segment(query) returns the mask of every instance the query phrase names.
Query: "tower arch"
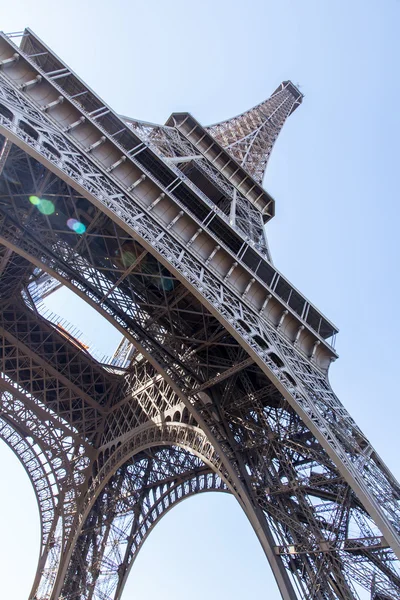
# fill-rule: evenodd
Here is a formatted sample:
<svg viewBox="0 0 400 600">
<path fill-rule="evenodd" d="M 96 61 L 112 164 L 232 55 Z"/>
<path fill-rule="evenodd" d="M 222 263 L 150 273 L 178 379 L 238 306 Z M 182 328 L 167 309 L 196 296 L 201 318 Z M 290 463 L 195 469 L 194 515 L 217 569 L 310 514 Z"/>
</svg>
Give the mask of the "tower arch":
<svg viewBox="0 0 400 600">
<path fill-rule="evenodd" d="M 221 468 L 221 463 L 201 429 L 179 423 L 169 422 L 160 427 L 152 423 L 135 433 L 109 455 L 89 489 L 82 510 L 81 524 L 70 544 L 70 550 L 60 574 L 58 586 L 63 597 L 104 598 L 115 600 L 120 598 L 133 563 L 143 544 L 161 518 L 176 505 L 190 496 L 208 491 L 231 492 L 230 487 Z M 57 585 L 53 594 L 56 599 L 58 592 Z"/>
<path fill-rule="evenodd" d="M 35 494 L 39 511 L 40 527 L 40 550 L 36 573 L 32 588 L 31 597 L 39 590 L 41 594 L 48 594 L 53 586 L 60 563 L 62 550 L 71 525 L 71 519 L 67 516 L 69 511 L 76 510 L 77 490 L 70 464 L 71 453 L 67 449 L 71 447 L 71 439 L 62 434 L 62 426 L 49 414 L 45 422 L 42 418 L 44 409 L 26 400 L 21 392 L 3 380 L 0 384 L 0 437 L 19 459 L 29 478 Z M 80 465 L 76 464 L 79 472 Z"/>
<path fill-rule="evenodd" d="M 18 354 L 29 358 L 29 368 L 13 370 L 14 381 L 37 384 L 38 367 L 45 361 L 57 388 L 37 385 L 33 391 L 80 433 L 90 463 L 106 435 L 105 461 L 93 473 L 71 473 L 72 499 L 82 499 L 69 522 L 70 532 L 82 531 L 83 537 L 70 535 L 64 564 L 51 595 L 57 599 L 65 579 L 71 598 L 85 579 L 87 564 L 96 565 L 104 554 L 103 531 L 112 528 L 102 515 L 113 515 L 114 491 L 124 485 L 128 464 L 117 457 L 130 432 L 151 432 L 148 422 L 153 396 L 147 405 L 141 389 L 118 388 L 125 396 L 114 395 L 113 382 L 71 343 L 60 358 L 58 339 L 37 317 L 35 329 L 26 328 L 26 312 L 18 313 L 12 302 L 31 276 L 29 261 L 57 274 L 117 323 L 137 349 L 133 366 L 149 365 L 147 386 L 161 395 L 155 403 L 159 414 L 150 418 L 158 428 L 174 426 L 175 404 L 167 408 L 159 380 L 183 403 L 220 458 L 238 498 L 264 547 L 285 600 L 305 597 L 354 600 L 358 583 L 383 595 L 399 597 L 400 581 L 395 556 L 400 557 L 399 485 L 331 389 L 327 377 L 329 363 L 337 357 L 330 341 L 338 330 L 272 265 L 267 250 L 251 235 L 231 221 L 239 193 L 261 224 L 273 217 L 274 201 L 253 176 L 250 159 L 257 144 L 252 131 L 237 140 L 246 144 L 239 163 L 232 144 L 225 150 L 214 136 L 186 113 L 174 116 L 164 133 L 172 128 L 174 141 L 185 139 L 195 150 L 194 155 L 182 155 L 182 145 L 171 157 L 138 135 L 79 79 L 28 29 L 18 50 L 3 36 L 1 41 L 7 67 L 0 75 L 0 98 L 7 111 L 0 113 L 3 179 L 0 226 L 2 286 L 4 336 Z M 116 467 L 97 494 L 87 495 L 104 465 Z M 145 464 L 156 458 L 148 456 L 155 437 L 143 449 Z M 93 569 L 90 589 L 95 590 L 99 577 Z M 10 348 L 4 365 L 15 366 Z M 106 430 L 112 414 L 119 427 Z M 351 538 L 351 524 L 359 534 Z"/>
</svg>

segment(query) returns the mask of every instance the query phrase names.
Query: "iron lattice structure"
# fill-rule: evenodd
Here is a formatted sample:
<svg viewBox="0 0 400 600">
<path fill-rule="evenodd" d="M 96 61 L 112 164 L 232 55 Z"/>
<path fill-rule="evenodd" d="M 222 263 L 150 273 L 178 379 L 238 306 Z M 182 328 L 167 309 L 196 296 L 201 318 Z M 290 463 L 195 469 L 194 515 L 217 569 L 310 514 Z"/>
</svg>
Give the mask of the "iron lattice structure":
<svg viewBox="0 0 400 600">
<path fill-rule="evenodd" d="M 331 389 L 327 368 L 336 357 L 333 343 L 337 330 L 272 264 L 263 227 L 274 215 L 274 199 L 260 186 L 270 150 L 287 116 L 300 104 L 302 96 L 292 83 L 284 82 L 268 101 L 231 120 L 205 129 L 189 114 L 174 114 L 163 127 L 119 116 L 86 86 L 30 29 L 20 34 L 0 36 L 0 278 L 1 393 L 0 436 L 21 459 L 36 491 L 42 523 L 41 553 L 30 600 L 119 599 L 131 567 L 145 539 L 165 513 L 184 498 L 207 490 L 234 494 L 254 528 L 285 600 L 310 599 L 400 598 L 399 485 Z M 117 327 L 125 338 L 112 362 L 96 361 L 72 329 L 43 313 L 41 298 L 62 283 Z"/>
</svg>

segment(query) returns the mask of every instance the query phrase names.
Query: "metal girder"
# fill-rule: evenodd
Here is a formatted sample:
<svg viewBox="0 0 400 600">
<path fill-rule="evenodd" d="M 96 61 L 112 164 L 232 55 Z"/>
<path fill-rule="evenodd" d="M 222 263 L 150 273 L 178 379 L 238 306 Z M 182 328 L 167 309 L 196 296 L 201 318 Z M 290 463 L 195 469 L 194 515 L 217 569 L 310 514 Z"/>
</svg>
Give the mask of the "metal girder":
<svg viewBox="0 0 400 600">
<path fill-rule="evenodd" d="M 144 426 L 131 430 L 130 437 L 122 444 L 115 442 L 99 449 L 92 469 L 95 474 L 83 499 L 80 512 L 80 523 L 65 549 L 65 559 L 59 571 L 52 597 L 75 598 L 119 598 L 126 578 L 128 569 L 148 534 L 158 520 L 175 503 L 194 493 L 213 489 L 227 491 L 228 484 L 222 463 L 201 429 L 180 422 L 159 423 L 149 422 Z"/>
<path fill-rule="evenodd" d="M 67 422 L 86 439 L 95 440 L 105 411 L 105 405 L 110 401 L 118 381 L 87 357 L 67 339 L 63 336 L 50 324 L 23 304 L 22 300 L 15 299 L 7 304 L 3 304 L 0 319 L 1 369 L 3 375 L 13 380 L 28 393 L 32 394 Z"/>
<path fill-rule="evenodd" d="M 91 449 L 78 441 L 76 434 L 54 411 L 50 411 L 33 396 L 27 393 L 14 382 L 5 377 L 0 383 L 1 404 L 0 413 L 0 438 L 6 442 L 18 457 L 29 475 L 37 497 L 41 523 L 41 542 L 39 563 L 31 594 L 32 599 L 37 591 L 40 597 L 48 597 L 53 587 L 60 563 L 63 546 L 71 533 L 77 511 L 78 499 L 81 487 L 90 464 Z"/>
<path fill-rule="evenodd" d="M 61 336 L 25 303 L 21 318 L 4 300 L 3 369 L 27 400 L 40 402 L 62 420 L 90 445 L 90 464 L 81 481 L 72 534 L 63 542 L 63 557 L 57 571 L 53 568 L 52 588 L 39 584 L 38 600 L 82 597 L 119 599 L 131 563 L 148 531 L 158 520 L 160 482 L 177 493 L 169 501 L 206 477 L 223 482 L 243 507 L 262 544 L 284 598 L 357 599 L 357 586 L 399 599 L 398 560 L 400 552 L 399 486 L 330 388 L 326 374 L 335 353 L 325 339 L 337 330 L 274 270 L 269 284 L 258 275 L 268 253 L 255 246 L 257 234 L 244 238 L 246 206 L 254 216 L 267 209 L 270 199 L 253 197 L 259 187 L 222 149 L 213 159 L 201 145 L 201 126 L 195 122 L 196 134 L 185 130 L 126 125 L 28 30 L 20 51 L 2 36 L 0 48 L 7 62 L 16 52 L 26 67 L 24 81 L 14 82 L 13 59 L 0 76 L 0 133 L 15 145 L 7 151 L 0 190 L 0 239 L 5 273 L 13 264 L 24 265 L 27 275 L 13 277 L 12 299 L 32 281 L 30 264 L 70 287 L 114 324 L 137 349 L 127 373 L 116 379 L 70 341 Z M 263 145 L 273 124 L 267 119 L 257 125 L 257 134 L 239 131 L 261 115 L 249 112 L 225 126 L 238 129 L 230 152 L 250 170 L 260 168 L 257 156 L 269 157 Z M 66 391 L 46 405 L 45 382 L 53 380 Z M 29 196 L 50 199 L 55 209 L 45 215 L 28 201 Z M 126 487 L 138 468 L 138 489 L 130 497 Z M 28 327 L 15 325 L 35 321 L 37 339 L 33 340 Z M 79 233 L 67 226 L 71 218 L 85 225 Z M 139 514 L 145 523 L 145 513 L 153 515 L 143 529 L 137 530 Z M 271 102 L 292 92 L 288 82 Z M 73 392 L 76 396 L 64 409 L 64 398 Z M 192 156 L 195 163 L 167 159 Z M 229 222 L 232 205 L 236 206 L 232 227 Z M 189 461 L 197 471 L 181 469 Z M 51 351 L 42 343 L 51 338 Z"/>
<path fill-rule="evenodd" d="M 251 239 L 258 250 L 270 260 L 270 254 L 263 226 L 263 218 L 258 209 L 213 165 L 212 161 L 207 160 L 189 139 L 177 129 L 173 127 L 148 124 L 123 117 L 132 129 L 139 134 L 154 151 L 164 159 L 177 174 L 184 173 L 187 185 L 203 198 L 206 203 L 210 202 L 208 197 L 204 194 L 195 182 L 199 183 L 202 175 L 214 185 L 214 191 L 219 191 L 219 197 L 215 198 L 218 208 L 229 220 L 230 225 L 247 238 Z"/>
<path fill-rule="evenodd" d="M 87 254 L 86 261 L 82 262 L 83 258 L 81 254 L 77 256 L 76 253 L 73 255 L 68 249 L 68 245 L 64 246 L 64 250 L 67 249 L 68 251 L 68 260 L 69 270 L 71 271 L 73 263 L 72 257 L 76 255 L 78 259 L 77 267 L 79 265 L 79 269 L 75 272 L 74 279 L 78 279 L 77 278 L 79 271 L 83 271 L 87 274 L 90 273 L 90 279 L 93 281 L 96 272 L 96 281 L 101 284 L 102 280 L 104 283 L 99 287 L 97 289 L 101 289 L 104 285 L 108 285 L 104 276 L 100 277 L 101 273 L 99 269 L 100 269 L 101 265 L 97 264 L 93 259 L 94 258 L 93 251 L 89 254 Z M 136 307 L 133 309 L 134 306 L 133 301 L 136 295 L 132 297 L 127 298 L 127 301 L 123 302 L 123 298 L 127 295 L 126 289 L 122 290 L 118 290 L 114 286 L 114 290 L 112 294 L 108 295 L 106 299 L 107 303 L 110 303 L 112 300 L 114 295 L 118 292 L 118 303 L 120 310 L 122 305 L 127 308 L 127 310 L 129 306 L 131 311 L 134 310 L 137 318 L 138 312 L 138 308 Z M 154 296 L 155 291 L 151 291 L 151 295 L 148 286 L 144 283 L 144 289 L 147 290 L 146 303 L 147 309 L 151 304 L 150 298 Z M 198 318 L 203 320 L 205 315 L 204 310 L 197 307 Z M 32 239 L 28 241 L 28 236 L 20 236 L 24 244 L 29 243 L 32 249 Z M 135 282 L 134 286 L 131 285 L 129 289 L 130 289 L 131 293 L 135 288 L 138 289 L 139 282 Z M 57 247 L 61 252 L 60 258 L 62 258 L 63 249 L 63 245 L 60 246 L 59 242 Z M 89 256 L 95 264 L 91 268 L 88 260 Z M 187 326 L 185 323 L 178 323 L 179 327 L 184 327 L 183 332 Z M 165 333 L 169 338 L 168 331 L 166 328 L 166 323 L 163 326 Z M 111 267 L 107 267 L 108 276 L 112 271 Z M 145 314 L 142 309 L 143 318 L 148 319 L 148 315 Z M 158 325 L 156 332 L 159 337 L 160 334 L 160 330 Z M 43 248 L 41 248 L 41 255 L 43 260 L 44 253 Z M 107 234 L 107 239 L 110 239 L 112 237 L 110 233 Z M 196 312 L 196 310 L 193 310 L 194 306 L 192 306 L 191 313 L 192 314 Z M 207 318 L 211 322 L 212 320 L 210 315 L 208 315 Z M 157 299 L 157 308 L 159 305 L 160 299 Z M 52 233 L 51 230 L 47 232 L 50 233 L 54 236 L 54 230 Z M 52 238 L 48 238 L 49 244 L 50 244 Z M 212 420 L 215 418 L 213 414 L 211 414 Z M 155 354 L 155 350 L 152 353 L 153 357 Z M 82 267 L 84 264 L 86 268 L 82 269 Z M 102 294 L 102 298 L 104 298 L 105 294 Z M 55 248 L 53 243 L 51 247 Z M 52 258 L 54 263 L 54 254 Z M 168 364 L 169 368 L 172 365 Z M 179 346 L 181 348 L 181 341 Z M 207 351 L 209 354 L 209 347 Z M 199 374 L 202 372 L 200 371 L 197 373 Z M 172 339 L 175 337 L 172 335 Z M 214 429 L 215 427 L 214 423 L 213 425 Z M 314 567 L 314 569 L 320 567 Z M 335 585 L 338 585 L 336 581 Z M 330 565 L 329 561 L 327 564 Z M 151 317 L 154 321 L 152 315 Z M 147 332 L 147 337 L 149 334 Z M 171 322 L 171 319 L 168 320 Z M 43 237 L 42 235 L 39 237 Z M 64 263 L 66 262 L 64 259 Z"/>
<path fill-rule="evenodd" d="M 76 544 L 69 566 L 69 570 L 61 594 L 62 598 L 113 600 L 120 597 L 132 565 L 143 543 L 156 524 L 173 506 L 192 495 L 208 491 L 227 491 L 227 487 L 215 473 L 190 453 L 177 447 L 171 446 L 142 452 L 130 461 L 118 469 L 99 495 L 86 520 Z"/>
</svg>

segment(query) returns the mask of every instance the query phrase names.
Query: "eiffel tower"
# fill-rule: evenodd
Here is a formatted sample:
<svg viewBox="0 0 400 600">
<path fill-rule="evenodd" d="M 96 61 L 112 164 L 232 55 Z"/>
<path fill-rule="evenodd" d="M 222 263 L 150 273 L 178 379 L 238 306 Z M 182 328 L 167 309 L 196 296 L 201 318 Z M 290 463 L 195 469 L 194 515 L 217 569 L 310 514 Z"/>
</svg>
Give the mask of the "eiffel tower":
<svg viewBox="0 0 400 600">
<path fill-rule="evenodd" d="M 289 81 L 284 81 L 267 101 L 228 121 L 204 128 L 189 113 L 174 113 L 163 126 L 117 115 L 28 28 L 24 32 L 0 35 L 0 270 L 1 394 L 0 435 L 20 459 L 35 489 L 41 516 L 41 553 L 29 600 L 119 600 L 133 563 L 146 538 L 165 513 L 187 497 L 210 490 L 232 494 L 242 507 L 262 546 L 284 600 L 310 599 L 400 598 L 400 486 L 331 389 L 328 376 L 337 329 L 273 266 L 264 227 L 274 215 L 274 200 L 261 186 L 270 151 L 286 119 L 302 102 L 302 93 Z M 96 360 L 70 327 L 45 314 L 42 297 L 61 284 L 71 290 L 119 330 L 124 339 L 111 362 Z"/>
</svg>

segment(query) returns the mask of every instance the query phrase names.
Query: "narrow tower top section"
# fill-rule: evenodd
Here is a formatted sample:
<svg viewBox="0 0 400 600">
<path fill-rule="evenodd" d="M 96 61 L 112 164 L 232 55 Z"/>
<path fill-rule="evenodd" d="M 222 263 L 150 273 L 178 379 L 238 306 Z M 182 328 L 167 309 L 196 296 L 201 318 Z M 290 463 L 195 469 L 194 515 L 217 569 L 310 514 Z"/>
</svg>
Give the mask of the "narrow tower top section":
<svg viewBox="0 0 400 600">
<path fill-rule="evenodd" d="M 206 128 L 219 144 L 225 148 L 236 160 L 258 183 L 262 183 L 269 157 L 276 139 L 287 118 L 302 102 L 303 95 L 291 81 L 284 81 L 280 85 L 267 100 L 247 111 L 235 117 L 210 126 Z"/>
</svg>

